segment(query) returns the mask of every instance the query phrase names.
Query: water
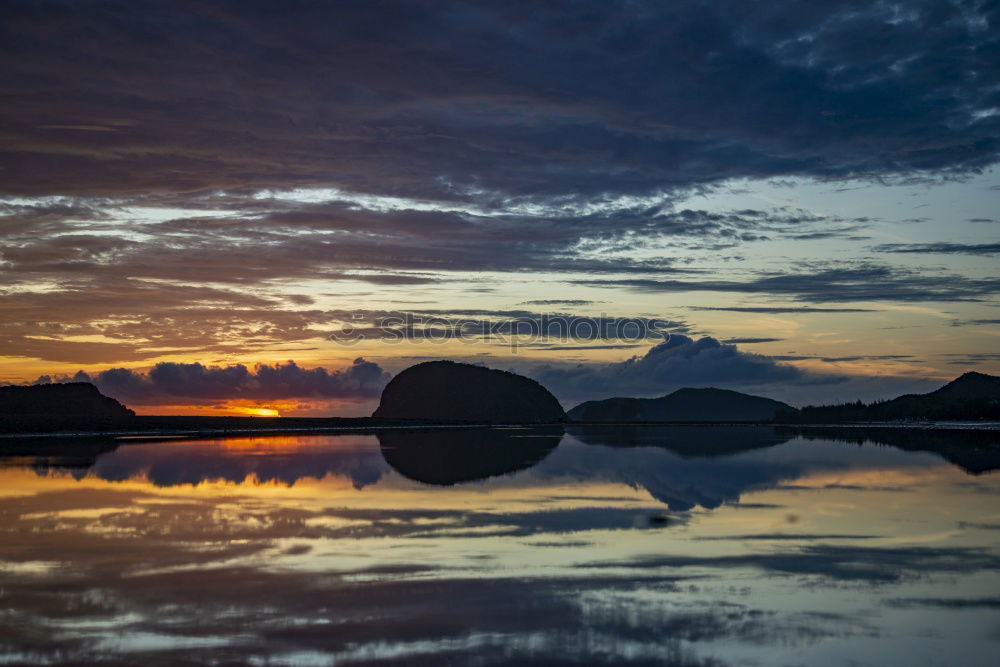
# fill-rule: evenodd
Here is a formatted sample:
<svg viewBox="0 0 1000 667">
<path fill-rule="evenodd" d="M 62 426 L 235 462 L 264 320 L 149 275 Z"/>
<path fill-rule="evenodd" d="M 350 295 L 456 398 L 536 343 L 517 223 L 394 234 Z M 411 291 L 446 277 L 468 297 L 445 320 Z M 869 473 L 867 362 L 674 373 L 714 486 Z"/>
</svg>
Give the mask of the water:
<svg viewBox="0 0 1000 667">
<path fill-rule="evenodd" d="M 595 428 L 567 433 L 522 429 L 456 429 L 407 433 L 183 440 L 86 441 L 6 445 L 0 477 L 0 663 L 226 663 L 293 665 L 361 664 L 994 665 L 1000 644 L 1000 483 L 995 435 L 889 431 L 799 435 L 754 427 Z"/>
</svg>

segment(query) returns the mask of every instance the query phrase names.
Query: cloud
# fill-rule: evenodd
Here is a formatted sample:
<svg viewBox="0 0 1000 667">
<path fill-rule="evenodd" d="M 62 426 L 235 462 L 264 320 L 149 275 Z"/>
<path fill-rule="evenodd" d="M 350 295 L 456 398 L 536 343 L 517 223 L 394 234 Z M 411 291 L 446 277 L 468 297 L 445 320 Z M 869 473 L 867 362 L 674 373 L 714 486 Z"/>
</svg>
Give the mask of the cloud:
<svg viewBox="0 0 1000 667">
<path fill-rule="evenodd" d="M 1000 609 L 1000 597 L 981 597 L 977 598 L 891 598 L 884 602 L 891 607 L 912 608 L 917 607 L 953 609 L 991 609 L 996 610 Z"/>
<path fill-rule="evenodd" d="M 785 314 L 828 313 L 847 313 L 880 312 L 874 309 L 858 308 L 824 308 L 784 306 L 764 307 L 735 306 L 731 307 L 713 307 L 689 306 L 689 310 L 708 311 L 741 312 L 746 313 Z"/>
<path fill-rule="evenodd" d="M 326 311 L 329 318 L 351 325 L 335 332 L 333 339 L 350 341 L 364 339 L 397 342 L 404 340 L 419 340 L 436 341 L 455 340 L 476 341 L 505 346 L 551 348 L 555 342 L 572 342 L 595 341 L 637 343 L 663 339 L 672 332 L 686 332 L 689 325 L 679 320 L 644 317 L 618 317 L 605 314 L 595 315 L 538 312 L 529 310 L 458 309 L 429 309 L 408 311 L 357 310 L 351 311 Z M 611 349 L 622 347 L 615 344 Z"/>
<path fill-rule="evenodd" d="M 576 299 L 542 299 L 538 300 L 532 300 L 523 302 L 523 305 L 548 305 L 571 306 L 590 305 L 598 303 L 590 300 Z"/>
<path fill-rule="evenodd" d="M 1000 319 L 974 319 L 970 320 L 954 320 L 951 324 L 952 326 L 979 325 L 995 325 L 1000 324 Z"/>
<path fill-rule="evenodd" d="M 779 0 L 770 12 L 752 12 L 737 1 L 645 4 L 611 1 L 586 7 L 548 5 L 526 14 L 496 5 L 452 0 L 425 6 L 357 2 L 283 7 L 280 18 L 223 0 L 193 6 L 162 3 L 111 6 L 104 11 L 14 3 L 1 25 L 8 52 L 0 69 L 13 101 L 1 110 L 5 194 L 20 197 L 5 206 L 3 270 L 19 279 L 134 279 L 256 284 L 279 279 L 367 280 L 376 284 L 432 284 L 443 271 L 670 272 L 687 259 L 681 251 L 718 249 L 768 239 L 857 239 L 873 218 L 824 216 L 793 207 L 717 211 L 677 206 L 677 198 L 734 178 L 900 178 L 976 172 L 998 160 L 1000 115 L 982 115 L 996 104 L 988 91 L 1000 74 L 989 66 L 991 13 L 981 6 L 913 3 L 904 17 L 888 6 L 859 3 L 819 7 L 805 1 Z M 674 250 L 629 257 L 609 251 Z"/>
<path fill-rule="evenodd" d="M 250 12 L 234 1 L 180 6 L 175 3 L 120 4 L 97 13 L 81 6 L 10 3 L 4 8 L 2 42 L 7 45 L 1 73 L 12 100 L 0 113 L 6 137 L 0 159 L 9 166 L 6 190 L 27 195 L 51 195 L 53 182 L 68 194 L 108 195 L 135 192 L 197 192 L 330 185 L 360 191 L 442 198 L 574 196 L 581 192 L 634 193 L 741 177 L 909 176 L 934 171 L 970 171 L 997 161 L 999 116 L 985 111 L 995 107 L 994 10 L 983 4 L 913 1 L 902 14 L 893 5 L 858 2 L 819 4 L 798 0 L 776 0 L 769 12 L 756 11 L 738 0 L 646 4 L 612 1 L 585 6 L 550 4 L 523 11 L 500 4 L 452 1 L 416 6 L 404 2 L 283 5 L 281 12 Z"/>
<path fill-rule="evenodd" d="M 916 363 L 922 362 L 922 360 L 914 358 L 914 355 L 899 355 L 888 354 L 884 355 L 854 355 L 834 357 L 830 356 L 814 355 L 776 355 L 771 358 L 783 361 L 788 361 L 812 359 L 817 359 L 829 363 L 858 361 L 877 360 L 904 361 Z"/>
<path fill-rule="evenodd" d="M 842 377 L 812 375 L 793 366 L 775 361 L 772 357 L 740 351 L 735 345 L 721 343 L 710 336 L 696 340 L 676 333 L 666 341 L 649 349 L 645 355 L 633 357 L 623 362 L 603 364 L 542 364 L 527 369 L 527 373 L 562 399 L 595 399 L 616 396 L 658 396 L 685 386 L 762 386 L 770 384 L 801 384 L 838 382 Z"/>
<path fill-rule="evenodd" d="M 250 369 L 241 364 L 226 366 L 206 366 L 200 363 L 159 363 L 145 373 L 123 368 L 114 368 L 91 374 L 81 371 L 70 377 L 59 377 L 55 381 L 81 381 L 94 383 L 103 393 L 131 405 L 208 404 L 223 401 L 242 400 L 273 400 L 295 398 L 315 398 L 361 400 L 378 396 L 390 377 L 378 364 L 358 358 L 347 368 L 332 371 L 322 368 L 305 369 L 291 361 L 276 365 L 259 364 Z M 50 377 L 41 377 L 39 383 L 51 382 Z"/>
<path fill-rule="evenodd" d="M 909 244 L 893 243 L 876 245 L 873 249 L 878 252 L 917 254 L 955 254 L 978 255 L 994 255 L 1000 253 L 1000 243 L 985 243 L 975 244 L 944 242 L 937 242 L 933 243 L 915 243 Z"/>
<path fill-rule="evenodd" d="M 660 293 L 709 291 L 734 293 L 783 295 L 797 300 L 818 303 L 873 301 L 907 302 L 952 301 L 983 302 L 1000 291 L 1000 278 L 972 278 L 950 274 L 939 274 L 886 265 L 867 263 L 837 268 L 818 262 L 814 271 L 795 270 L 762 272 L 746 280 L 705 279 L 697 280 L 637 278 L 617 279 L 588 279 L 571 281 L 576 284 L 594 287 L 625 287 L 638 291 Z"/>
<path fill-rule="evenodd" d="M 284 297 L 262 292 L 129 279 L 116 280 L 69 281 L 44 289 L 25 289 L 0 292 L 0 341 L 5 355 L 39 358 L 70 363 L 119 363 L 192 352 L 249 353 L 284 348 L 289 344 L 322 337 L 331 320 L 321 309 L 290 308 Z M 105 341 L 79 341 L 79 336 L 102 336 Z"/>
<path fill-rule="evenodd" d="M 270 351 L 324 336 L 329 315 L 308 302 L 312 295 L 280 296 L 306 282 L 365 282 L 380 288 L 469 283 L 471 273 L 586 274 L 577 284 L 654 292 L 725 291 L 824 304 L 852 301 L 982 301 L 997 294 L 999 281 L 894 267 L 809 265 L 731 278 L 718 270 L 721 249 L 773 241 L 819 248 L 829 239 L 853 241 L 866 237 L 877 218 L 815 213 L 792 206 L 700 208 L 689 200 L 734 180 L 800 182 L 857 178 L 882 183 L 966 177 L 996 165 L 1000 151 L 995 39 L 998 16 L 990 5 L 917 0 L 903 12 L 891 4 L 775 1 L 765 13 L 736 0 L 713 2 L 542 4 L 530 12 L 495 3 L 448 0 L 416 6 L 406 2 L 299 3 L 260 10 L 232 0 L 193 3 L 114 3 L 98 11 L 71 3 L 9 2 L 0 9 L 1 74 L 9 101 L 0 108 L 0 196 L 0 341 L 4 354 L 70 363 L 126 364 L 178 354 Z M 696 268 L 706 255 L 716 266 Z"/>
</svg>

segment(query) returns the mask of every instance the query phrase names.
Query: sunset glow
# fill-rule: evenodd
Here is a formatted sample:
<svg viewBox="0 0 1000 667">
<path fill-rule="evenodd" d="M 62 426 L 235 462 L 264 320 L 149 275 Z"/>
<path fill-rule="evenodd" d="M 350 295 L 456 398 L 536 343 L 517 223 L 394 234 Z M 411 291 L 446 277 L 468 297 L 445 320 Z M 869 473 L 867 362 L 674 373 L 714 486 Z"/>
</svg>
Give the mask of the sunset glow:
<svg viewBox="0 0 1000 667">
<path fill-rule="evenodd" d="M 481 666 L 744 667 L 748 665 L 996 667 L 1000 632 L 1000 0 L 532 0 L 142 0 L 3 0 L 0 12 L 0 664 L 85 665 Z"/>
<path fill-rule="evenodd" d="M 0 383 L 87 381 L 144 415 L 364 416 L 371 413 L 388 378 L 421 359 L 452 359 L 517 371 L 544 383 L 565 406 L 616 395 L 659 396 L 685 386 L 729 387 L 794 404 L 878 399 L 933 389 L 965 371 L 1000 371 L 998 299 L 1000 114 L 996 113 L 995 13 L 979 2 L 823 4 L 781 0 L 758 12 L 741 1 L 557 4 L 516 11 L 502 3 L 320 3 L 257 16 L 233 2 L 206 11 L 125 4 L 101 13 L 72 3 L 55 12 L 29 3 L 5 23 L 12 51 L 0 66 L 14 102 L 3 106 L 0 193 L 0 319 Z M 555 318 L 587 324 L 522 334 Z"/>
<path fill-rule="evenodd" d="M 244 408 L 246 414 L 251 416 L 266 417 L 277 417 L 281 415 L 278 410 L 271 408 Z"/>
</svg>

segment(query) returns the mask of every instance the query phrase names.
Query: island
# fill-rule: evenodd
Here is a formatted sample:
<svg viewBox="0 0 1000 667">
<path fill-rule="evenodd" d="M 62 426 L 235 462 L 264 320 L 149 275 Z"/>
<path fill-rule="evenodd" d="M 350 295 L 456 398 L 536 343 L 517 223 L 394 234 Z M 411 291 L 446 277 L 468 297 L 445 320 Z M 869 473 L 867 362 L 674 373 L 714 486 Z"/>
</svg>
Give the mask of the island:
<svg viewBox="0 0 1000 667">
<path fill-rule="evenodd" d="M 618 397 L 582 403 L 567 412 L 570 421 L 587 423 L 696 422 L 712 423 L 717 422 L 769 422 L 782 413 L 795 411 L 793 407 L 780 401 L 724 389 L 710 388 L 683 388 L 659 398 L 626 398 Z"/>
<path fill-rule="evenodd" d="M 381 396 L 380 404 L 373 414 L 374 419 L 409 420 L 442 423 L 517 424 L 559 423 L 565 421 L 566 415 L 558 400 L 538 382 L 514 373 L 474 365 L 442 360 L 420 363 L 401 371 L 386 386 Z"/>
</svg>

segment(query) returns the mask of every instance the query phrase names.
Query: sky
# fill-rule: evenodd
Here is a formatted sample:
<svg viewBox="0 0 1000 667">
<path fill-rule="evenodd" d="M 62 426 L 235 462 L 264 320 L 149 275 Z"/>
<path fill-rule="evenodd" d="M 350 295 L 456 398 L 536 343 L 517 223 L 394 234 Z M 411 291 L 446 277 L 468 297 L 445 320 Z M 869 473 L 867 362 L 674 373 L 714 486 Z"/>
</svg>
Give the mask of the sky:
<svg viewBox="0 0 1000 667">
<path fill-rule="evenodd" d="M 769 396 L 798 406 L 927 391 L 966 371 L 1000 373 L 1000 4 L 978 0 L 883 2 L 792 1 L 398 2 L 91 2 L 7 0 L 0 13 L 0 384 L 84 379 L 144 414 L 365 415 L 392 374 L 420 360 L 447 358 L 525 373 L 549 387 L 565 406 L 615 395 L 658 396 L 683 386 L 718 386 Z"/>
</svg>

